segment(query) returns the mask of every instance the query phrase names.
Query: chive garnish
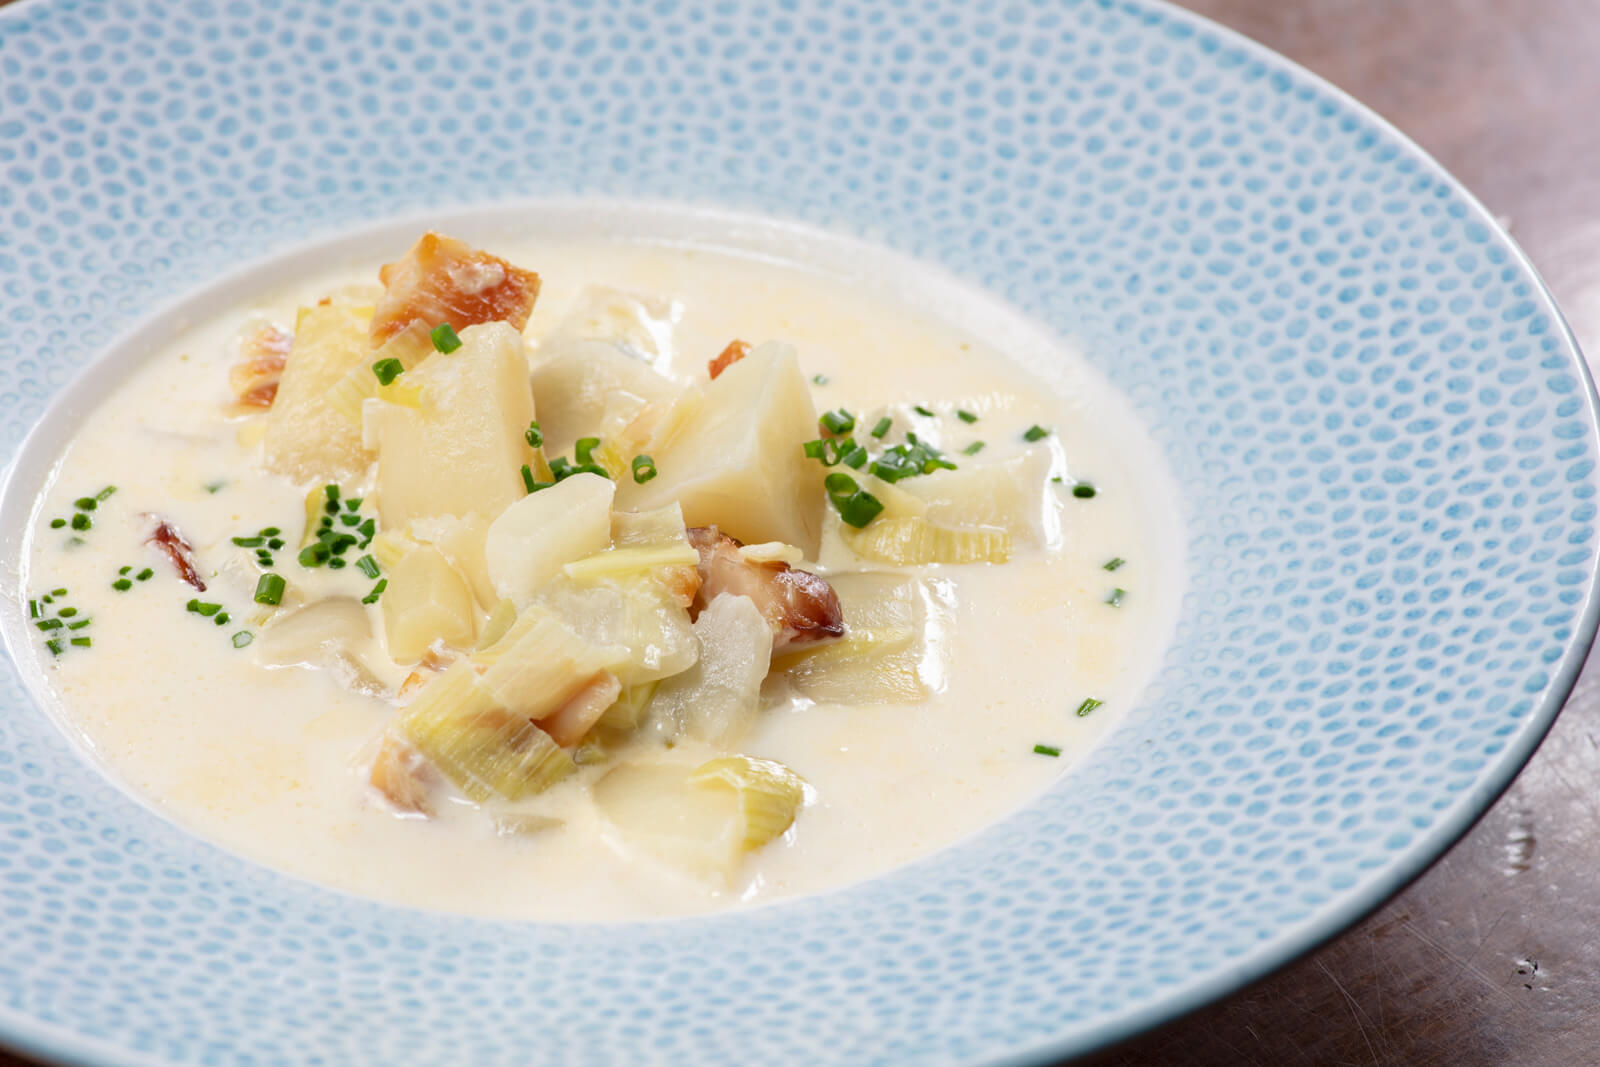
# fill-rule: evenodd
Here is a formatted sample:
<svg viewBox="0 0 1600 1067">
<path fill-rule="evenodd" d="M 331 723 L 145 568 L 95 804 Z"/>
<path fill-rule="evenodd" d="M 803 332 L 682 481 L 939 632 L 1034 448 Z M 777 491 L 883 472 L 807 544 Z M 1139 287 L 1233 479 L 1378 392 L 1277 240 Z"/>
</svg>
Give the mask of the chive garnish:
<svg viewBox="0 0 1600 1067">
<path fill-rule="evenodd" d="M 65 527 L 67 524 L 67 520 L 62 518 L 54 518 L 49 524 L 52 529 L 59 529 Z"/>
<path fill-rule="evenodd" d="M 1122 599 L 1126 594 L 1126 590 L 1119 587 L 1114 589 L 1106 603 L 1111 606 L 1116 607 L 1121 607 Z"/>
<path fill-rule="evenodd" d="M 272 550 L 280 550 L 285 546 L 285 542 L 281 538 L 274 536 L 267 543 L 267 547 Z"/>
<path fill-rule="evenodd" d="M 975 414 L 969 411 L 962 409 L 957 409 L 956 414 L 959 419 L 964 422 L 970 424 L 977 422 L 979 417 Z"/>
<path fill-rule="evenodd" d="M 852 443 L 849 447 L 839 458 L 839 462 L 854 469 L 861 469 L 868 462 L 868 454 L 865 448 L 857 444 Z"/>
<path fill-rule="evenodd" d="M 228 613 L 222 612 L 216 615 L 213 621 L 219 627 L 227 625 L 230 620 Z"/>
<path fill-rule="evenodd" d="M 325 543 L 319 541 L 302 549 L 297 557 L 299 563 L 304 567 L 313 568 L 325 563 L 331 556 L 331 551 Z"/>
<path fill-rule="evenodd" d="M 197 600 L 190 600 L 188 610 L 204 617 L 211 617 L 216 615 L 221 609 L 222 605 L 214 602 L 201 602 Z"/>
<path fill-rule="evenodd" d="M 822 438 L 804 442 L 803 447 L 804 456 L 811 459 L 824 460 L 827 440 Z"/>
<path fill-rule="evenodd" d="M 30 598 L 29 603 L 29 608 L 30 618 L 39 618 L 39 607 L 37 599 L 33 598 Z"/>
<path fill-rule="evenodd" d="M 234 545 L 242 547 L 258 547 L 264 545 L 265 539 L 259 536 L 251 537 L 233 537 L 231 540 Z"/>
<path fill-rule="evenodd" d="M 1115 571 L 1127 562 L 1120 557 L 1115 557 L 1103 565 L 1103 569 L 1107 571 Z"/>
<path fill-rule="evenodd" d="M 388 386 L 404 372 L 404 367 L 400 360 L 393 358 L 386 358 L 374 362 L 371 366 L 373 373 L 381 386 Z"/>
<path fill-rule="evenodd" d="M 55 598 L 65 597 L 68 593 L 68 589 L 64 587 L 52 589 L 49 595 Z"/>
<path fill-rule="evenodd" d="M 824 482 L 825 489 L 844 522 L 856 528 L 863 528 L 883 511 L 884 505 L 873 495 L 861 489 L 855 479 L 842 472 L 836 472 L 827 476 Z"/>
<path fill-rule="evenodd" d="M 85 618 L 69 624 L 66 628 L 70 631 L 76 631 L 81 630 L 91 625 L 92 619 Z"/>
<path fill-rule="evenodd" d="M 812 378 L 812 383 L 820 386 L 829 384 L 829 379 L 825 374 L 817 373 Z"/>
<path fill-rule="evenodd" d="M 918 414 L 927 417 L 934 417 L 935 413 L 924 405 L 915 405 L 912 410 Z"/>
<path fill-rule="evenodd" d="M 372 604 L 377 603 L 381 596 L 387 585 L 387 578 L 382 578 L 372 588 L 371 592 L 361 600 L 363 604 Z"/>
<path fill-rule="evenodd" d="M 232 645 L 236 648 L 243 648 L 249 645 L 253 640 L 253 633 L 249 631 L 240 631 L 232 635 Z"/>
<path fill-rule="evenodd" d="M 268 573 L 261 576 L 254 594 L 254 602 L 267 605 L 277 605 L 281 603 L 286 587 L 286 580 L 277 574 Z"/>
<path fill-rule="evenodd" d="M 831 411 L 823 413 L 818 420 L 821 427 L 830 434 L 836 436 L 848 433 L 855 427 L 855 416 L 842 408 L 837 411 Z"/>
<path fill-rule="evenodd" d="M 1029 429 L 1024 432 L 1023 439 L 1029 442 L 1036 442 L 1048 436 L 1050 431 L 1034 423 Z"/>
<path fill-rule="evenodd" d="M 69 606 L 60 609 L 57 613 L 58 617 L 63 618 L 71 618 L 77 614 L 77 608 Z"/>
<path fill-rule="evenodd" d="M 367 541 L 371 540 L 375 534 L 375 520 L 368 518 L 357 528 L 362 537 Z"/>
<path fill-rule="evenodd" d="M 369 579 L 375 579 L 379 576 L 380 570 L 378 563 L 371 555 L 364 555 L 356 561 L 356 565 Z"/>
<path fill-rule="evenodd" d="M 1033 748 L 1034 753 L 1051 757 L 1059 757 L 1061 753 L 1060 747 L 1051 746 L 1042 744 L 1036 744 Z"/>
<path fill-rule="evenodd" d="M 431 332 L 430 336 L 435 349 L 440 352 L 446 354 L 452 353 L 461 347 L 462 342 L 457 333 L 449 323 L 442 323 Z"/>
<path fill-rule="evenodd" d="M 126 576 L 132 570 L 131 566 L 124 566 L 119 569 L 118 573 L 122 576 Z"/>
<path fill-rule="evenodd" d="M 346 526 L 355 526 L 360 523 L 361 517 L 357 514 L 347 512 L 339 516 L 340 523 Z"/>
<path fill-rule="evenodd" d="M 530 466 L 525 464 L 521 466 L 521 477 L 527 493 L 531 494 L 536 491 L 536 483 Z"/>
<path fill-rule="evenodd" d="M 65 625 L 60 619 L 52 618 L 39 621 L 35 624 L 38 630 L 42 632 L 47 632 L 60 629 Z"/>
<path fill-rule="evenodd" d="M 642 453 L 635 456 L 631 462 L 632 477 L 637 484 L 644 484 L 655 478 L 658 472 L 653 459 L 647 454 Z"/>
<path fill-rule="evenodd" d="M 887 434 L 892 425 L 892 418 L 888 416 L 884 416 L 880 418 L 871 431 L 871 436 L 881 439 Z"/>
<path fill-rule="evenodd" d="M 1072 488 L 1072 494 L 1075 498 L 1082 499 L 1091 499 L 1096 495 L 1097 491 L 1095 487 L 1090 483 L 1086 482 L 1079 482 Z"/>
<path fill-rule="evenodd" d="M 976 440 L 963 449 L 963 453 L 967 455 L 977 455 L 985 446 L 984 440 Z"/>
<path fill-rule="evenodd" d="M 112 587 L 118 591 L 127 591 L 132 588 L 132 582 L 125 578 L 120 578 L 111 583 Z"/>
<path fill-rule="evenodd" d="M 117 487 L 113 485 L 104 488 L 96 495 L 95 499 L 101 502 L 105 501 L 117 491 Z"/>
<path fill-rule="evenodd" d="M 72 517 L 70 524 L 72 529 L 81 531 L 90 529 L 92 526 L 92 521 L 89 515 L 84 512 L 79 512 Z"/>
<path fill-rule="evenodd" d="M 335 557 L 328 560 L 327 565 L 332 570 L 343 569 L 348 563 L 342 558 Z"/>
<path fill-rule="evenodd" d="M 281 534 L 281 530 L 277 527 L 269 526 L 260 531 L 261 536 L 272 538 Z"/>
<path fill-rule="evenodd" d="M 600 437 L 584 437 L 576 440 L 574 444 L 574 454 L 577 466 L 593 465 L 594 461 L 592 453 L 600 444 Z"/>
<path fill-rule="evenodd" d="M 92 638 L 87 636 L 82 637 L 75 637 L 70 639 L 71 645 L 79 647 L 92 647 Z"/>
<path fill-rule="evenodd" d="M 46 646 L 53 655 L 59 656 L 63 650 L 64 646 L 60 639 L 53 639 L 46 642 Z"/>
<path fill-rule="evenodd" d="M 358 497 L 345 498 L 344 505 L 347 511 L 352 512 L 358 511 L 363 502 L 363 498 Z"/>
<path fill-rule="evenodd" d="M 531 448 L 538 448 L 542 447 L 544 440 L 539 422 L 536 420 L 531 422 L 524 436 Z"/>
<path fill-rule="evenodd" d="M 1103 705 L 1103 701 L 1093 698 L 1085 698 L 1076 710 L 1076 715 L 1080 717 L 1085 717 L 1099 707 Z"/>
<path fill-rule="evenodd" d="M 98 500 L 94 497 L 83 497 L 74 501 L 74 507 L 81 511 L 92 511 L 96 509 L 98 505 Z"/>
</svg>

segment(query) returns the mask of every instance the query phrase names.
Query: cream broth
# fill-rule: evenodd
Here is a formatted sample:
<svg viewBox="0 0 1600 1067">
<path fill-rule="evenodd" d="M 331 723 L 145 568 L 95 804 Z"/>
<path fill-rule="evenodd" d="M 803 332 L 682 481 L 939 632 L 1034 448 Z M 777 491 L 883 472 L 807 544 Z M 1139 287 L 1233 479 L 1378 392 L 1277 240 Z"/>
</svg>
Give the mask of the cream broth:
<svg viewBox="0 0 1600 1067">
<path fill-rule="evenodd" d="M 657 337 L 663 367 L 687 378 L 734 337 L 794 344 L 820 410 L 926 405 L 944 413 L 928 430 L 962 466 L 1002 461 L 1031 447 L 1048 449 L 1055 476 L 1040 522 L 1045 544 L 1021 547 L 1007 564 L 921 567 L 946 607 L 933 671 L 943 682 L 928 700 L 912 705 L 773 704 L 737 750 L 784 762 L 808 782 L 808 801 L 787 833 L 749 856 L 726 886 L 703 880 L 643 854 L 611 829 L 586 792 L 594 767 L 539 798 L 538 810 L 563 822 L 535 833 L 505 835 L 466 801 L 445 802 L 436 819 L 401 818 L 372 801 L 364 772 L 378 733 L 397 714 L 394 700 L 353 690 L 339 671 L 259 667 L 253 647 L 234 648 L 234 633 L 261 630 L 253 554 L 230 539 L 277 525 L 291 542 L 279 555 L 299 595 L 360 595 L 372 584 L 355 570 L 302 572 L 292 565 L 306 488 L 260 470 L 258 420 L 229 415 L 227 379 L 241 329 L 257 319 L 293 325 L 296 307 L 373 280 L 380 258 L 325 274 L 185 329 L 84 420 L 37 507 L 24 578 L 27 598 L 64 586 L 94 642 L 53 656 L 35 641 L 59 717 L 119 781 L 193 832 L 279 870 L 343 890 L 419 907 L 495 917 L 580 921 L 627 920 L 695 913 L 825 890 L 884 872 L 973 833 L 1037 796 L 1135 702 L 1164 648 L 1181 594 L 1177 507 L 1167 474 L 1121 400 L 1068 349 L 1056 352 L 1047 383 L 933 312 L 891 293 L 792 265 L 712 250 L 591 240 L 488 243 L 489 250 L 543 275 L 544 289 L 526 333 L 534 352 L 594 283 L 651 295 L 671 306 Z M 184 609 L 195 594 L 145 542 L 154 514 L 170 521 L 192 542 L 212 600 L 231 615 L 226 625 Z M 116 486 L 92 513 L 92 529 L 51 528 L 50 519 L 73 516 L 75 499 Z M 830 511 L 820 572 L 851 569 Z M 362 658 L 378 681 L 392 687 L 406 676 L 377 649 Z M 694 762 L 711 751 L 687 742 L 667 758 Z M 1092 500 L 1072 496 L 1080 478 L 1098 488 Z M 1035 423 L 1052 433 L 1036 445 L 1022 439 Z M 1074 714 L 1086 697 L 1104 702 L 1087 715 Z M 969 460 L 962 449 L 981 438 L 985 450 Z M 969 424 L 950 415 L 957 407 L 979 416 Z"/>
</svg>

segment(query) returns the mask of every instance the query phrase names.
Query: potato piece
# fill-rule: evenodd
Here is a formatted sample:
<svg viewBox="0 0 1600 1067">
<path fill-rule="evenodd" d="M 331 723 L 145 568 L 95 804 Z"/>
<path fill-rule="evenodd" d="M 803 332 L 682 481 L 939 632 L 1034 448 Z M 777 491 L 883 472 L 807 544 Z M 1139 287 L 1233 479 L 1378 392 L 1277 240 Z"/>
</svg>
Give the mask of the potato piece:
<svg viewBox="0 0 1600 1067">
<path fill-rule="evenodd" d="M 627 355 L 613 344 L 600 341 L 576 341 L 554 350 L 532 369 L 530 381 L 548 454 L 553 455 L 570 452 L 575 441 L 580 437 L 600 434 L 607 423 L 624 423 L 649 403 L 668 402 L 683 390 L 680 386 L 653 370 L 647 363 Z"/>
<path fill-rule="evenodd" d="M 493 610 L 500 601 L 488 572 L 485 551 L 489 522 L 475 511 L 465 516 L 441 516 L 416 520 L 411 524 L 410 534 L 417 541 L 434 545 L 443 553 L 452 566 L 466 578 L 480 606 L 486 611 Z"/>
<path fill-rule="evenodd" d="M 1053 494 L 1049 493 L 1052 459 L 1048 448 L 1034 448 L 997 464 L 963 461 L 957 470 L 940 470 L 926 476 L 905 479 L 896 486 L 927 503 L 926 519 L 937 525 L 949 527 L 987 526 L 1005 530 L 1020 543 L 1041 547 L 1054 539 L 1059 531 Z"/>
<path fill-rule="evenodd" d="M 558 574 L 564 564 L 603 550 L 609 544 L 614 483 L 596 474 L 582 472 L 521 499 L 498 515 L 489 528 L 484 548 L 487 570 L 498 597 L 512 600 L 520 609 L 531 602 L 541 587 Z"/>
<path fill-rule="evenodd" d="M 434 546 L 422 545 L 407 553 L 386 575 L 388 584 L 379 602 L 384 622 L 386 646 L 392 659 L 398 663 L 419 661 L 434 640 L 442 638 L 447 645 L 464 648 L 472 646 L 476 628 L 476 611 L 473 595 L 466 581 Z"/>
<path fill-rule="evenodd" d="M 262 445 L 266 468 L 300 482 L 340 482 L 361 473 L 371 461 L 371 454 L 362 445 L 360 428 L 341 415 L 328 394 L 330 389 L 354 368 L 370 360 L 373 353 L 366 334 L 371 308 L 332 304 L 303 309 L 269 415 Z"/>
<path fill-rule="evenodd" d="M 584 638 L 596 644 L 626 649 L 626 659 L 611 668 L 624 686 L 638 686 L 689 670 L 699 655 L 699 648 L 686 606 L 673 584 L 641 571 L 627 580 L 614 579 L 580 583 L 562 574 L 549 583 L 538 599 Z"/>
<path fill-rule="evenodd" d="M 637 848 L 671 866 L 723 884 L 742 861 L 745 830 L 740 798 L 733 790 L 703 787 L 689 781 L 694 765 L 660 762 L 622 764 L 599 779 L 593 787 L 594 801 L 627 845 Z"/>
<path fill-rule="evenodd" d="M 521 335 L 505 323 L 489 323 L 463 331 L 461 349 L 427 359 L 407 376 L 424 391 L 420 410 L 383 403 L 374 414 L 378 447 L 377 493 L 381 523 L 387 530 L 403 529 L 414 520 L 439 515 L 497 515 L 526 494 L 520 470 L 533 459 L 525 435 L 534 414 Z"/>
<path fill-rule="evenodd" d="M 692 625 L 700 646 L 700 655 L 693 668 L 661 681 L 649 706 L 655 728 L 668 737 L 691 736 L 719 745 L 734 741 L 748 726 L 759 705 L 761 685 L 771 663 L 771 632 L 759 608 L 747 597 L 724 594 L 715 598 Z"/>
<path fill-rule="evenodd" d="M 625 481 L 619 489 L 619 507 L 643 511 L 679 500 L 688 526 L 713 526 L 746 543 L 779 541 L 798 546 L 812 559 L 819 549 L 824 499 L 822 466 L 804 457 L 803 444 L 817 436 L 817 420 L 809 389 L 793 347 L 770 343 L 761 345 L 706 386 L 696 420 L 659 452 L 652 453 L 660 476 L 641 486 Z"/>
</svg>

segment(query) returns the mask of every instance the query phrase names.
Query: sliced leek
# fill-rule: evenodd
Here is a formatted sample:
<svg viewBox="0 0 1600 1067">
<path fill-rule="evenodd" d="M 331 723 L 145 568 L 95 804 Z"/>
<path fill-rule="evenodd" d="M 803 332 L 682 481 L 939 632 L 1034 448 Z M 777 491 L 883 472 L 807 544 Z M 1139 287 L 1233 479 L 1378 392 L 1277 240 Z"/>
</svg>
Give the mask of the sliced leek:
<svg viewBox="0 0 1600 1067">
<path fill-rule="evenodd" d="M 482 675 L 481 685 L 498 704 L 530 719 L 539 720 L 559 710 L 622 657 L 622 650 L 595 646 L 583 640 L 549 613 L 535 607 L 526 612 L 491 651 L 495 658 Z M 601 711 L 612 701 L 610 696 L 600 707 Z"/>
<path fill-rule="evenodd" d="M 592 555 L 564 564 L 563 570 L 570 578 L 585 582 L 608 578 L 626 577 L 661 567 L 694 566 L 699 560 L 699 553 L 685 541 L 679 545 L 616 548 Z"/>
<path fill-rule="evenodd" d="M 641 723 L 645 711 L 659 683 L 652 681 L 625 687 L 621 690 L 617 699 L 601 716 L 600 725 L 612 729 L 632 731 Z"/>
<path fill-rule="evenodd" d="M 508 599 L 501 599 L 491 612 L 480 636 L 477 648 L 478 652 L 490 648 L 500 641 L 518 619 L 518 614 L 514 603 Z"/>
<path fill-rule="evenodd" d="M 929 564 L 1005 563 L 1011 556 L 1013 539 L 1010 531 L 985 527 L 953 528 L 936 525 L 922 517 L 880 518 L 860 530 L 841 526 L 841 538 L 858 555 L 870 560 L 895 566 Z"/>
<path fill-rule="evenodd" d="M 363 425 L 362 404 L 369 399 L 377 399 L 407 407 L 418 408 L 422 405 L 422 389 L 403 374 L 388 385 L 382 385 L 372 370 L 372 363 L 391 358 L 399 361 L 408 372 L 434 351 L 426 327 L 419 321 L 393 337 L 371 354 L 370 358 L 353 367 L 328 390 L 327 399 L 332 408 L 356 426 Z"/>
<path fill-rule="evenodd" d="M 841 603 L 848 632 L 841 641 L 785 655 L 773 663 L 773 674 L 780 674 L 801 695 L 813 701 L 844 704 L 910 704 L 925 698 L 939 683 L 943 667 L 941 652 L 946 610 L 929 583 L 909 575 L 870 572 L 835 576 L 830 580 Z"/>
<path fill-rule="evenodd" d="M 575 770 L 572 760 L 551 738 L 522 715 L 512 714 L 497 706 L 494 698 L 478 681 L 476 673 L 466 661 L 458 661 L 428 683 L 401 715 L 400 732 L 467 796 L 480 804 L 493 799 L 519 800 L 546 790 Z"/>
<path fill-rule="evenodd" d="M 686 529 L 681 507 L 674 502 L 666 506 L 646 511 L 632 511 L 614 510 L 611 517 L 611 541 L 614 548 L 651 547 L 687 545 Z"/>
<path fill-rule="evenodd" d="M 742 849 L 752 852 L 788 830 L 804 800 L 804 781 L 791 770 L 779 762 L 740 755 L 712 759 L 694 770 L 687 779 L 693 784 L 707 788 L 730 789 L 738 796 L 744 823 Z"/>
</svg>

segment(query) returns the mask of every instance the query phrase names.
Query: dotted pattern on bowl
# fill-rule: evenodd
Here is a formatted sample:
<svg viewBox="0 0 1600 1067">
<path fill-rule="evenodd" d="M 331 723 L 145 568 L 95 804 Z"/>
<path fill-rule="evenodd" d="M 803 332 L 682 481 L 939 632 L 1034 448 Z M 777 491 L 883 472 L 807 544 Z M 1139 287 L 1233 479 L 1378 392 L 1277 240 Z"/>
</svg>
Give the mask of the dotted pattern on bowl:
<svg viewBox="0 0 1600 1067">
<path fill-rule="evenodd" d="M 1226 987 L 1414 871 L 1429 834 L 1473 812 L 1542 727 L 1589 635 L 1586 596 L 1595 560 L 1595 436 L 1586 383 L 1555 311 L 1509 245 L 1437 169 L 1369 116 L 1297 70 L 1175 12 L 1139 3 L 576 3 L 97 3 L 17 5 L 0 16 L 0 441 L 9 457 L 48 399 L 95 350 L 158 302 L 249 258 L 384 216 L 471 201 L 570 193 L 711 202 L 852 232 L 953 267 L 1063 332 L 1074 333 L 1150 421 L 1188 495 L 1193 583 L 1175 643 L 1147 702 L 1081 771 L 992 832 L 871 885 L 732 917 L 632 927 L 499 926 L 372 905 L 288 880 L 189 839 L 100 780 L 28 701 L 8 664 L 0 681 L 0 1030 L 63 1053 L 165 1063 L 951 1063 L 1096 1044 L 1176 999 Z"/>
</svg>

